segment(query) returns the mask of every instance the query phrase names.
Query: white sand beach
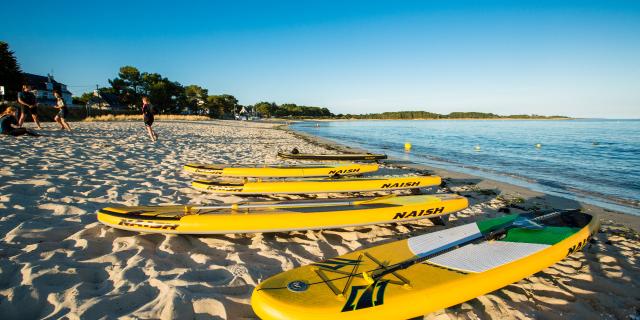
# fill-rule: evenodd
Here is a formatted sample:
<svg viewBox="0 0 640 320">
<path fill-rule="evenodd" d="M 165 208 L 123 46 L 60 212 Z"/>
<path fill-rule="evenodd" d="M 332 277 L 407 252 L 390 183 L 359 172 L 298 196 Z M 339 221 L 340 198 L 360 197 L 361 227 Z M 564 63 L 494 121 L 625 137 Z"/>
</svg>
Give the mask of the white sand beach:
<svg viewBox="0 0 640 320">
<path fill-rule="evenodd" d="M 295 147 L 305 152 L 327 153 L 327 147 L 336 148 L 277 128 L 278 124 L 231 121 L 158 121 L 154 126 L 159 136 L 158 143 L 149 142 L 141 122 L 75 122 L 71 133 L 58 131 L 52 123 L 45 123 L 44 137 L 0 137 L 0 319 L 104 319 L 125 318 L 148 319 L 256 319 L 250 305 L 251 291 L 260 281 L 285 270 L 374 245 L 444 228 L 428 221 L 317 231 L 259 234 L 196 236 L 144 234 L 113 229 L 97 222 L 95 210 L 113 205 L 207 204 L 236 202 L 244 198 L 233 196 L 216 196 L 190 188 L 193 177 L 182 170 L 184 163 L 282 163 L 275 152 Z M 459 305 L 426 315 L 424 319 L 619 319 L 640 318 L 640 217 L 618 214 L 595 207 L 476 177 L 408 164 L 401 161 L 390 161 L 381 174 L 403 174 L 418 170 L 431 170 L 445 178 L 445 188 L 433 188 L 432 192 L 456 192 L 469 197 L 471 207 L 449 217 L 452 226 L 501 215 L 499 209 L 507 206 L 512 213 L 530 208 L 581 207 L 602 217 L 602 230 L 588 247 L 555 265 L 517 283 Z M 303 196 L 280 196 L 275 199 L 299 199 Z"/>
</svg>

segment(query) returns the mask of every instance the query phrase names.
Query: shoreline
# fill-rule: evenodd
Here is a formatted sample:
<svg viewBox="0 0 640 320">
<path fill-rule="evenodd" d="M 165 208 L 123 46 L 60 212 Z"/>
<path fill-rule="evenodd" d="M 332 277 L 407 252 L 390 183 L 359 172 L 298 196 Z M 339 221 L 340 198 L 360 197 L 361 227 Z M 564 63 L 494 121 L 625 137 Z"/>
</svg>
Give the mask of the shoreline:
<svg viewBox="0 0 640 320">
<path fill-rule="evenodd" d="M 527 208 L 533 208 L 543 204 L 550 206 L 567 207 L 566 204 L 573 204 L 590 213 L 595 213 L 603 221 L 610 221 L 616 224 L 633 229 L 636 232 L 640 232 L 640 216 L 619 212 L 583 202 L 528 189 L 528 188 L 504 182 L 469 174 L 435 167 L 393 157 L 379 161 L 394 168 L 415 170 L 418 172 L 428 172 L 442 177 L 446 184 L 446 180 L 461 181 L 472 181 L 481 190 L 500 190 L 499 196 L 516 199 L 521 198 L 525 200 L 520 207 Z M 327 139 L 304 132 L 294 130 L 287 125 L 283 125 L 276 128 L 279 129 L 289 131 L 297 137 L 309 143 L 311 143 L 329 150 L 334 150 L 338 152 L 353 153 L 366 153 L 370 151 L 354 147 L 350 147 L 339 142 Z"/>
<path fill-rule="evenodd" d="M 513 120 L 523 120 L 542 121 L 565 120 L 588 120 L 588 118 L 574 118 L 568 117 L 570 118 L 421 118 L 403 119 L 399 118 L 389 119 L 384 119 L 376 118 L 366 119 L 349 118 L 347 119 L 343 118 L 329 119 L 319 118 L 299 119 L 289 120 L 285 118 L 277 118 L 275 119 L 285 121 L 310 122 L 346 121 L 411 121 L 415 120 L 420 121 L 438 121 L 453 120 L 451 121 L 459 120 L 463 121 L 482 120 L 500 121 Z M 618 120 L 616 119 L 610 119 L 613 120 Z"/>
</svg>

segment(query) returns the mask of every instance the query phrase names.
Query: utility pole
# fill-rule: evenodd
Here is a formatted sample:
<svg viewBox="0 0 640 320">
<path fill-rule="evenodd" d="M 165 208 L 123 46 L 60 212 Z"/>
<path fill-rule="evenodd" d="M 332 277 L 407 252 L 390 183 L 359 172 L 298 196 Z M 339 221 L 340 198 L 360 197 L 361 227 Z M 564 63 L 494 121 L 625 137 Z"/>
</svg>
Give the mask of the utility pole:
<svg viewBox="0 0 640 320">
<path fill-rule="evenodd" d="M 90 107 L 90 101 L 91 99 L 88 100 L 85 105 L 87 117 L 91 116 L 90 115 L 91 108 Z M 99 86 L 100 85 L 96 84 L 96 88 L 94 92 L 94 96 L 97 97 L 99 96 Z"/>
</svg>

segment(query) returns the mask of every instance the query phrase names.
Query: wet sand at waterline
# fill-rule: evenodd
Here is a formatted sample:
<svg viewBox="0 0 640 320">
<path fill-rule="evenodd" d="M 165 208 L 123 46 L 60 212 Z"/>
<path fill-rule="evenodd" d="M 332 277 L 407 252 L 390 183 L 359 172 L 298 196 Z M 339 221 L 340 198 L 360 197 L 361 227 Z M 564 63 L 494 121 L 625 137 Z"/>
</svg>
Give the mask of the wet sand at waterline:
<svg viewBox="0 0 640 320">
<path fill-rule="evenodd" d="M 150 142 L 141 122 L 95 122 L 72 123 L 73 133 L 58 131 L 52 123 L 45 123 L 44 137 L 0 137 L 0 235 L 0 314 L 2 319 L 69 318 L 91 319 L 124 317 L 169 319 L 174 318 L 223 319 L 255 318 L 250 305 L 251 292 L 258 282 L 280 272 L 359 249 L 445 228 L 427 221 L 319 231 L 238 235 L 197 236 L 144 234 L 113 229 L 97 222 L 95 211 L 109 205 L 212 204 L 235 202 L 244 199 L 236 196 L 215 196 L 190 188 L 191 176 L 181 170 L 186 162 L 219 163 L 295 163 L 276 158 L 277 150 L 288 151 L 295 147 L 304 152 L 329 153 L 340 146 L 303 138 L 289 131 L 277 129 L 278 124 L 229 121 L 184 122 L 178 121 L 158 121 L 154 126 L 160 138 L 157 143 Z M 639 217 L 608 212 L 600 208 L 485 179 L 390 160 L 379 173 L 386 176 L 430 170 L 444 177 L 444 185 L 429 192 L 455 192 L 469 197 L 471 207 L 450 216 L 450 227 L 501 214 L 505 207 L 515 213 L 532 208 L 578 207 L 601 216 L 602 230 L 586 249 L 524 280 L 467 302 L 424 316 L 429 319 L 510 318 L 539 318 L 626 319 L 633 315 L 638 316 L 640 271 L 637 258 L 640 254 Z M 270 199 L 303 199 L 317 196 L 278 196 Z M 337 194 L 319 196 L 345 197 Z"/>
</svg>

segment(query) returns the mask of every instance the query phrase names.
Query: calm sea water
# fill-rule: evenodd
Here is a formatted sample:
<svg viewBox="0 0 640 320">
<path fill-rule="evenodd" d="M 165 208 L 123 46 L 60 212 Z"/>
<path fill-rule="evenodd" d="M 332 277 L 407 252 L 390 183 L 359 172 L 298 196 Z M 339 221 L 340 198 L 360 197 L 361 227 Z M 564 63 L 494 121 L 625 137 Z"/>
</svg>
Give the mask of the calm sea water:
<svg viewBox="0 0 640 320">
<path fill-rule="evenodd" d="M 480 120 L 451 121 L 445 120 L 432 121 L 428 120 L 393 120 L 387 121 L 304 122 L 292 125 L 293 129 L 366 149 L 372 152 L 381 152 L 415 162 L 517 184 L 532 189 L 583 201 L 632 214 L 640 215 L 640 120 L 571 120 L 549 121 L 507 120 L 502 121 Z M 411 153 L 404 153 L 404 142 L 412 143 Z"/>
</svg>

